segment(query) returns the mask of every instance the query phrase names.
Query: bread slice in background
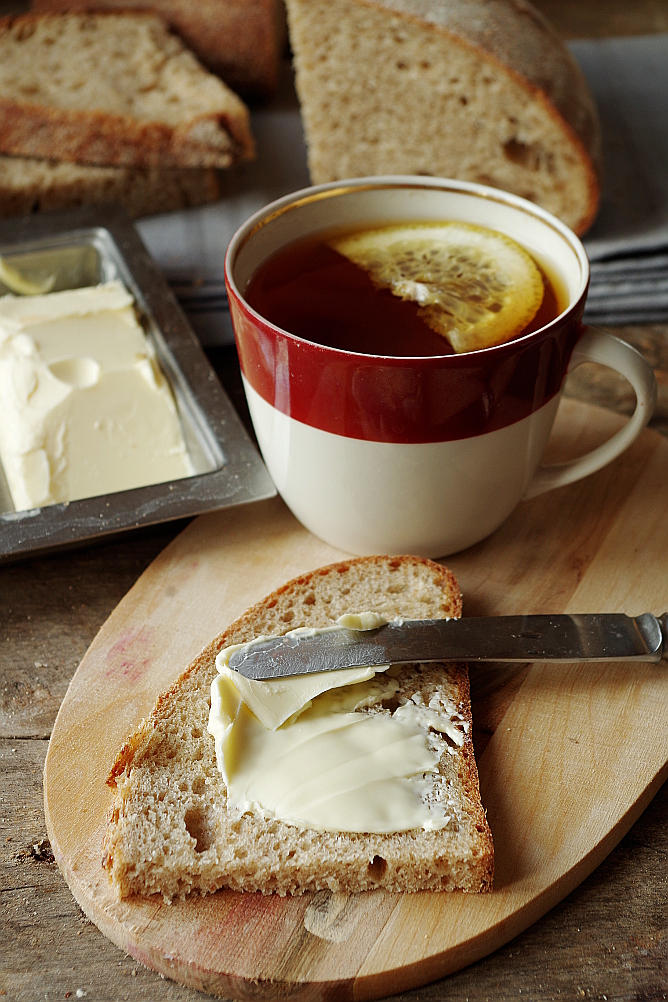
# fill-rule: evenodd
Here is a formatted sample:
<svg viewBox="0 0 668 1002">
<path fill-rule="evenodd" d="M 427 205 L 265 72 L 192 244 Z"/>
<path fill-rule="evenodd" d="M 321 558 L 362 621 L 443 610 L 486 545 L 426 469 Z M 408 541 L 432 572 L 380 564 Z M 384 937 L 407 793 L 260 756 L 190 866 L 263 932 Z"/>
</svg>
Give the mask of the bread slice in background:
<svg viewBox="0 0 668 1002">
<path fill-rule="evenodd" d="M 242 101 L 214 75 L 206 71 L 158 16 L 140 13 L 99 13 L 91 14 L 30 14 L 0 19 L 0 153 L 103 165 L 158 167 L 226 167 L 254 155 L 248 111 Z"/>
<path fill-rule="evenodd" d="M 367 557 L 331 565 L 294 579 L 253 607 L 218 637 L 157 702 L 155 709 L 120 750 L 108 781 L 117 791 L 104 844 L 104 862 L 117 895 L 161 893 L 167 900 L 194 890 L 208 893 L 225 886 L 235 890 L 297 894 L 318 889 L 354 892 L 383 887 L 393 891 L 450 890 L 482 891 L 491 889 L 494 864 L 492 838 L 480 800 L 477 771 L 473 752 L 469 684 L 466 666 L 404 666 L 397 698 L 404 702 L 417 692 L 431 709 L 454 703 L 468 725 L 463 746 L 449 749 L 445 743 L 433 796 L 447 799 L 451 820 L 444 829 L 428 832 L 421 830 L 383 835 L 319 832 L 226 809 L 226 786 L 217 768 L 213 738 L 207 732 L 211 682 L 216 675 L 215 657 L 223 647 L 265 634 L 281 634 L 298 626 L 326 626 L 348 611 L 375 610 L 390 618 L 443 618 L 461 615 L 461 596 L 456 580 L 443 566 L 415 557 Z"/>
<path fill-rule="evenodd" d="M 23 215 L 41 211 L 72 208 L 97 203 L 120 202 L 132 218 L 192 207 L 215 201 L 220 197 L 220 187 L 216 171 L 212 168 L 178 168 L 104 167 L 0 155 L 0 217 Z"/>
<path fill-rule="evenodd" d="M 599 202 L 600 135 L 595 106 L 581 70 L 549 23 L 524 0 L 286 0 L 298 91 L 307 138 L 310 174 L 314 184 L 363 175 L 424 174 L 473 181 L 504 189 L 534 201 L 562 219 L 578 233 L 584 232 L 594 219 Z"/>
<path fill-rule="evenodd" d="M 287 38 L 284 6 L 280 0 L 148 0 L 32 0 L 31 10 L 41 12 L 50 12 L 140 9 L 152 11 L 163 18 L 206 67 L 216 73 L 233 89 L 248 97 L 263 98 L 271 96 L 277 89 L 280 64 Z"/>
</svg>

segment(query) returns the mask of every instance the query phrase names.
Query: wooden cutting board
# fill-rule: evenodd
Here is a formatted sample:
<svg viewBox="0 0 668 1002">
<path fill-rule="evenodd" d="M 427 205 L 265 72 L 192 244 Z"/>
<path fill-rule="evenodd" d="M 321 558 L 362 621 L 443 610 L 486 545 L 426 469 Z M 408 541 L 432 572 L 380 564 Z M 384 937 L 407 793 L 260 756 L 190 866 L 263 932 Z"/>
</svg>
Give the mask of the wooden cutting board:
<svg viewBox="0 0 668 1002">
<path fill-rule="evenodd" d="M 494 836 L 496 859 L 495 889 L 491 895 L 436 894 L 394 895 L 381 891 L 353 896 L 325 892 L 293 898 L 224 892 L 165 905 L 160 899 L 114 900 L 101 864 L 101 842 L 112 794 L 104 782 L 119 746 L 166 688 L 207 643 L 252 603 L 292 576 L 343 556 L 301 528 L 279 499 L 197 518 L 148 568 L 101 629 L 72 680 L 55 725 L 45 766 L 45 812 L 53 852 L 77 901 L 105 935 L 140 962 L 188 985 L 231 997 L 285 996 L 374 999 L 444 976 L 494 950 L 535 921 L 586 877 L 630 828 L 668 774 L 668 666 L 489 666 L 471 671 L 475 741 L 483 800 Z M 585 481 L 522 504 L 491 539 L 447 560 L 462 585 L 465 614 L 620 611 L 662 613 L 668 609 L 668 441 L 648 430 L 619 461 Z M 551 459 L 582 452 L 609 436 L 620 423 L 611 413 L 564 400 L 550 445 Z"/>
</svg>

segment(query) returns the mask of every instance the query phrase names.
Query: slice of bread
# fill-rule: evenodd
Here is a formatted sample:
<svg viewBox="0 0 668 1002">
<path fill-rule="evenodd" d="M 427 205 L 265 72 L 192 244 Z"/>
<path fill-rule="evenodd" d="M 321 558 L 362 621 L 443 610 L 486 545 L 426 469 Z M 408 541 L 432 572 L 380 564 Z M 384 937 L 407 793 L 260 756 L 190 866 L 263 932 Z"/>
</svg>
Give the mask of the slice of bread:
<svg viewBox="0 0 668 1002">
<path fill-rule="evenodd" d="M 225 167 L 254 155 L 247 108 L 216 76 L 207 72 L 158 16 L 138 13 L 56 14 L 31 14 L 0 19 L 0 153 L 104 165 L 178 167 Z"/>
<path fill-rule="evenodd" d="M 150 10 L 162 17 L 178 34 L 204 65 L 220 76 L 232 88 L 247 96 L 265 98 L 274 93 L 277 87 L 280 63 L 286 41 L 285 10 L 280 0 L 198 0 L 197 4 L 188 0 L 32 0 L 31 7 L 34 11 L 51 12 L 142 9 Z"/>
<path fill-rule="evenodd" d="M 296 81 L 306 133 L 311 177 L 314 183 L 368 175 L 422 174 L 462 179 L 490 185 L 527 197 L 561 218 L 578 233 L 584 232 L 595 218 L 599 200 L 600 135 L 595 107 L 581 71 L 553 29 L 525 0 L 287 0 L 289 31 L 296 64 Z"/>
<path fill-rule="evenodd" d="M 372 609 L 390 618 L 453 618 L 461 614 L 461 596 L 456 580 L 443 566 L 415 557 L 368 557 L 331 565 L 294 579 L 253 607 L 217 638 L 158 701 L 154 710 L 121 749 L 108 780 L 116 794 L 104 844 L 104 864 L 118 896 L 160 893 L 168 900 L 196 889 L 208 893 L 224 886 L 239 891 L 292 894 L 321 889 L 351 893 L 381 887 L 394 891 L 449 890 L 483 891 L 491 889 L 493 873 L 493 842 L 481 803 L 472 742 L 469 682 L 466 666 L 410 665 L 403 669 L 396 698 L 401 704 L 414 696 L 441 714 L 449 701 L 465 719 L 465 741 L 460 748 L 445 741 L 430 797 L 446 802 L 452 818 L 445 828 L 430 832 L 419 830 L 385 835 L 320 832 L 227 809 L 225 784 L 216 766 L 214 741 L 207 732 L 211 681 L 216 676 L 215 656 L 223 647 L 265 634 L 280 634 L 301 625 L 324 627 L 346 612 Z M 390 707 L 367 711 L 391 713 Z"/>
<path fill-rule="evenodd" d="M 105 167 L 0 155 L 0 218 L 106 202 L 120 202 L 132 218 L 192 207 L 217 200 L 220 196 L 220 186 L 215 168 L 172 168 Z"/>
</svg>

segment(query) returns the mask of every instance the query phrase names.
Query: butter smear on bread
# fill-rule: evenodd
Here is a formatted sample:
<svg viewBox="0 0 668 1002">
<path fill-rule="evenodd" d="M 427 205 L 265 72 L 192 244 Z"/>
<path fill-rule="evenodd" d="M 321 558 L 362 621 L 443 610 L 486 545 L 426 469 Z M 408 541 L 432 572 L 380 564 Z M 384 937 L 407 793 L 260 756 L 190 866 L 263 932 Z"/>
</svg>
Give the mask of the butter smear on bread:
<svg viewBox="0 0 668 1002">
<path fill-rule="evenodd" d="M 255 682 L 228 667 L 233 652 L 265 640 L 264 636 L 246 645 L 233 645 L 221 651 L 215 661 L 219 673 L 211 685 L 211 706 L 208 728 L 215 741 L 217 764 L 227 787 L 227 807 L 305 828 L 334 832 L 381 833 L 441 829 L 450 821 L 447 804 L 433 797 L 433 780 L 438 771 L 445 736 L 449 748 L 462 747 L 469 724 L 454 705 L 446 705 L 447 714 L 425 705 L 418 696 L 389 710 L 398 689 L 397 670 L 389 666 L 351 668 Z M 373 630 L 388 621 L 375 612 L 340 616 L 335 626 L 291 631 L 296 634 L 346 629 Z"/>
</svg>

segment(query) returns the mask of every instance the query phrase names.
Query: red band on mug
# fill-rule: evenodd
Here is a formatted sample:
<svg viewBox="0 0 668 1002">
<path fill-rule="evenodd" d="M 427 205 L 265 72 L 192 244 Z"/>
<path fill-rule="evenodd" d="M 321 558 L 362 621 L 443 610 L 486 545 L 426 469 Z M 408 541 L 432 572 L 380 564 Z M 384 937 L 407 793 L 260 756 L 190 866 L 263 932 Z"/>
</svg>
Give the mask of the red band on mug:
<svg viewBox="0 0 668 1002">
<path fill-rule="evenodd" d="M 333 434 L 364 440 L 399 443 L 420 443 L 450 441 L 481 435 L 513 424 L 541 408 L 561 389 L 572 351 L 582 331 L 580 322 L 584 306 L 584 293 L 576 305 L 543 329 L 511 342 L 477 352 L 423 358 L 380 357 L 348 353 L 298 339 L 258 317 L 228 284 L 228 293 L 241 369 L 246 380 L 263 399 L 283 413 L 303 423 Z"/>
</svg>

